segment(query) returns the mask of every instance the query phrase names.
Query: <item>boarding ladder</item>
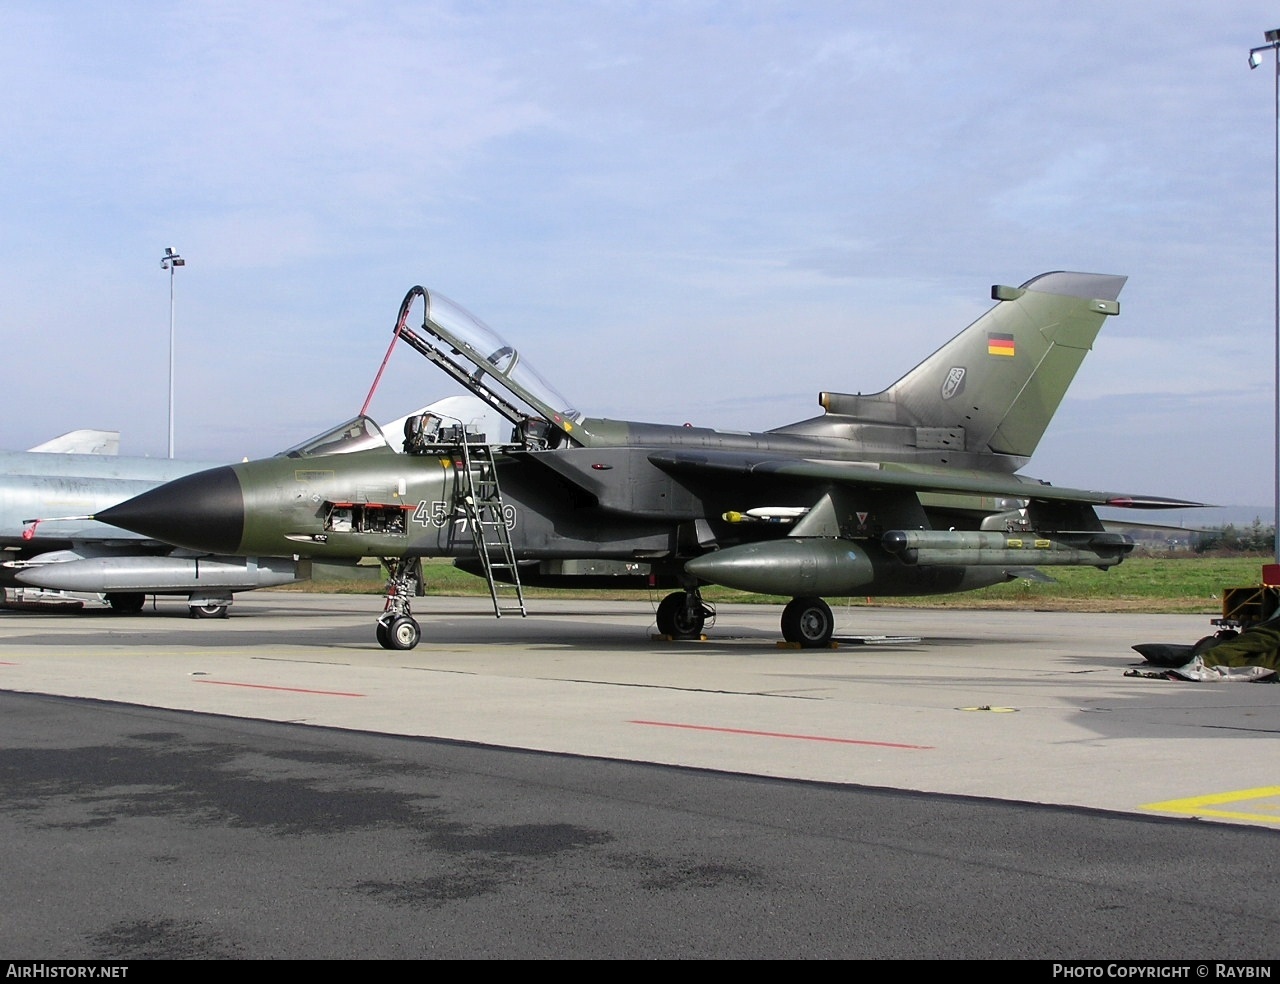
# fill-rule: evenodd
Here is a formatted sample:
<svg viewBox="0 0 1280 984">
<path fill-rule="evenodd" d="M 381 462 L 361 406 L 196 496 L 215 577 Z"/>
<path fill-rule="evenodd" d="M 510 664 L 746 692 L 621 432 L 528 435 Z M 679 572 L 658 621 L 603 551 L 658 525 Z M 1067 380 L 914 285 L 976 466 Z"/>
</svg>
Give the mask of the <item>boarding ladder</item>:
<svg viewBox="0 0 1280 984">
<path fill-rule="evenodd" d="M 506 507 L 503 500 L 491 446 L 487 444 L 472 444 L 463 432 L 460 444 L 462 463 L 455 492 L 458 506 L 466 520 L 491 596 L 497 618 L 505 614 L 527 615 L 523 593 L 506 518 Z"/>
</svg>

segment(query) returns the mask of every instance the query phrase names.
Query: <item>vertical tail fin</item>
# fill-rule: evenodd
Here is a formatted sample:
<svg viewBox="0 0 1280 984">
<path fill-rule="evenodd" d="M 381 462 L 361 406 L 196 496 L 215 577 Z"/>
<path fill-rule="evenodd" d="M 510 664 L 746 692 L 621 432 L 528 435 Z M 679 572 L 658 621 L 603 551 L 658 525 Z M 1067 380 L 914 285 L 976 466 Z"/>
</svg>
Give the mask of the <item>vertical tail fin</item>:
<svg viewBox="0 0 1280 984">
<path fill-rule="evenodd" d="M 995 286 L 991 296 L 999 303 L 887 389 L 869 396 L 823 393 L 820 399 L 828 413 L 914 426 L 922 434 L 936 427 L 955 438 L 962 434 L 964 450 L 1030 458 L 1107 316 L 1119 313 L 1118 296 L 1127 278 L 1122 276 L 1051 271 L 1034 278 L 1017 288 Z"/>
<path fill-rule="evenodd" d="M 120 432 L 95 429 L 80 429 L 65 434 L 28 449 L 30 452 L 118 455 Z"/>
</svg>

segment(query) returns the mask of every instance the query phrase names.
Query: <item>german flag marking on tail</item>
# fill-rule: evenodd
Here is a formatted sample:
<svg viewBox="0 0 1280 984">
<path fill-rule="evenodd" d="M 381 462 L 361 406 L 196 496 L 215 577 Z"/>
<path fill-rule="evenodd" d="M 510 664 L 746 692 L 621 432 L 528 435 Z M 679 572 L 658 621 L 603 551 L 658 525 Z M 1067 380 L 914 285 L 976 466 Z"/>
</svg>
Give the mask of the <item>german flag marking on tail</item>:
<svg viewBox="0 0 1280 984">
<path fill-rule="evenodd" d="M 1015 356 L 1014 336 L 1010 333 L 988 332 L 988 354 L 999 356 Z"/>
</svg>

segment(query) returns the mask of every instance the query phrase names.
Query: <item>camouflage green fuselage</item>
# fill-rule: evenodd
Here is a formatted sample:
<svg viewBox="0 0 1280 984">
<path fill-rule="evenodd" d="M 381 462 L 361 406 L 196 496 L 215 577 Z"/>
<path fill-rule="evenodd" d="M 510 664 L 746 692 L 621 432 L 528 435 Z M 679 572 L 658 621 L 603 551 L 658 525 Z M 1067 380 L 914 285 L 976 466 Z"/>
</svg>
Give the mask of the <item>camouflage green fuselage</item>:
<svg viewBox="0 0 1280 984">
<path fill-rule="evenodd" d="M 787 522 L 731 520 L 754 509 L 809 509 L 826 489 L 804 476 L 756 474 L 748 481 L 721 475 L 674 474 L 650 460 L 655 451 L 675 448 L 746 454 L 784 452 L 800 458 L 806 450 L 831 452 L 812 438 L 789 435 L 746 434 L 588 420 L 593 445 L 549 450 L 498 452 L 494 457 L 502 497 L 504 520 L 517 561 L 542 562 L 545 570 L 564 560 L 604 560 L 634 563 L 663 576 L 676 576 L 687 559 L 727 547 L 784 539 L 794 528 Z M 379 448 L 313 459 L 280 457 L 231 466 L 243 495 L 245 523 L 233 553 L 314 557 L 451 557 L 463 563 L 477 555 L 476 542 L 460 504 L 462 455 L 445 451 L 413 455 Z M 995 583 L 1008 577 L 997 569 L 967 570 L 964 566 L 908 567 L 882 550 L 876 538 L 907 519 L 952 528 L 978 529 L 985 517 L 1002 512 L 1002 501 L 993 495 L 963 494 L 907 495 L 868 488 L 840 491 L 846 537 L 866 563 L 848 590 L 859 590 L 873 582 L 876 594 L 947 592 Z M 931 467 L 935 456 L 899 452 L 897 457 Z M 788 575 L 782 576 L 776 589 L 785 594 Z"/>
</svg>

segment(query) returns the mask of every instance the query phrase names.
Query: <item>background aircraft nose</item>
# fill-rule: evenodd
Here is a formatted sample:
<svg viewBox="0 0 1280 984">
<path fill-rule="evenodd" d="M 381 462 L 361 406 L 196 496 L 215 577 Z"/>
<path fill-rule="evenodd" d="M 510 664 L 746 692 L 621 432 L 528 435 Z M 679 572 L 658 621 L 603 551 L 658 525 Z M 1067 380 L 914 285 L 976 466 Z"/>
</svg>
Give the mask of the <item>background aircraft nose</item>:
<svg viewBox="0 0 1280 984">
<path fill-rule="evenodd" d="M 146 536 L 184 547 L 221 553 L 233 553 L 240 547 L 244 526 L 244 500 L 239 480 L 232 466 L 223 466 L 180 478 L 97 513 L 97 520 Z"/>
</svg>

